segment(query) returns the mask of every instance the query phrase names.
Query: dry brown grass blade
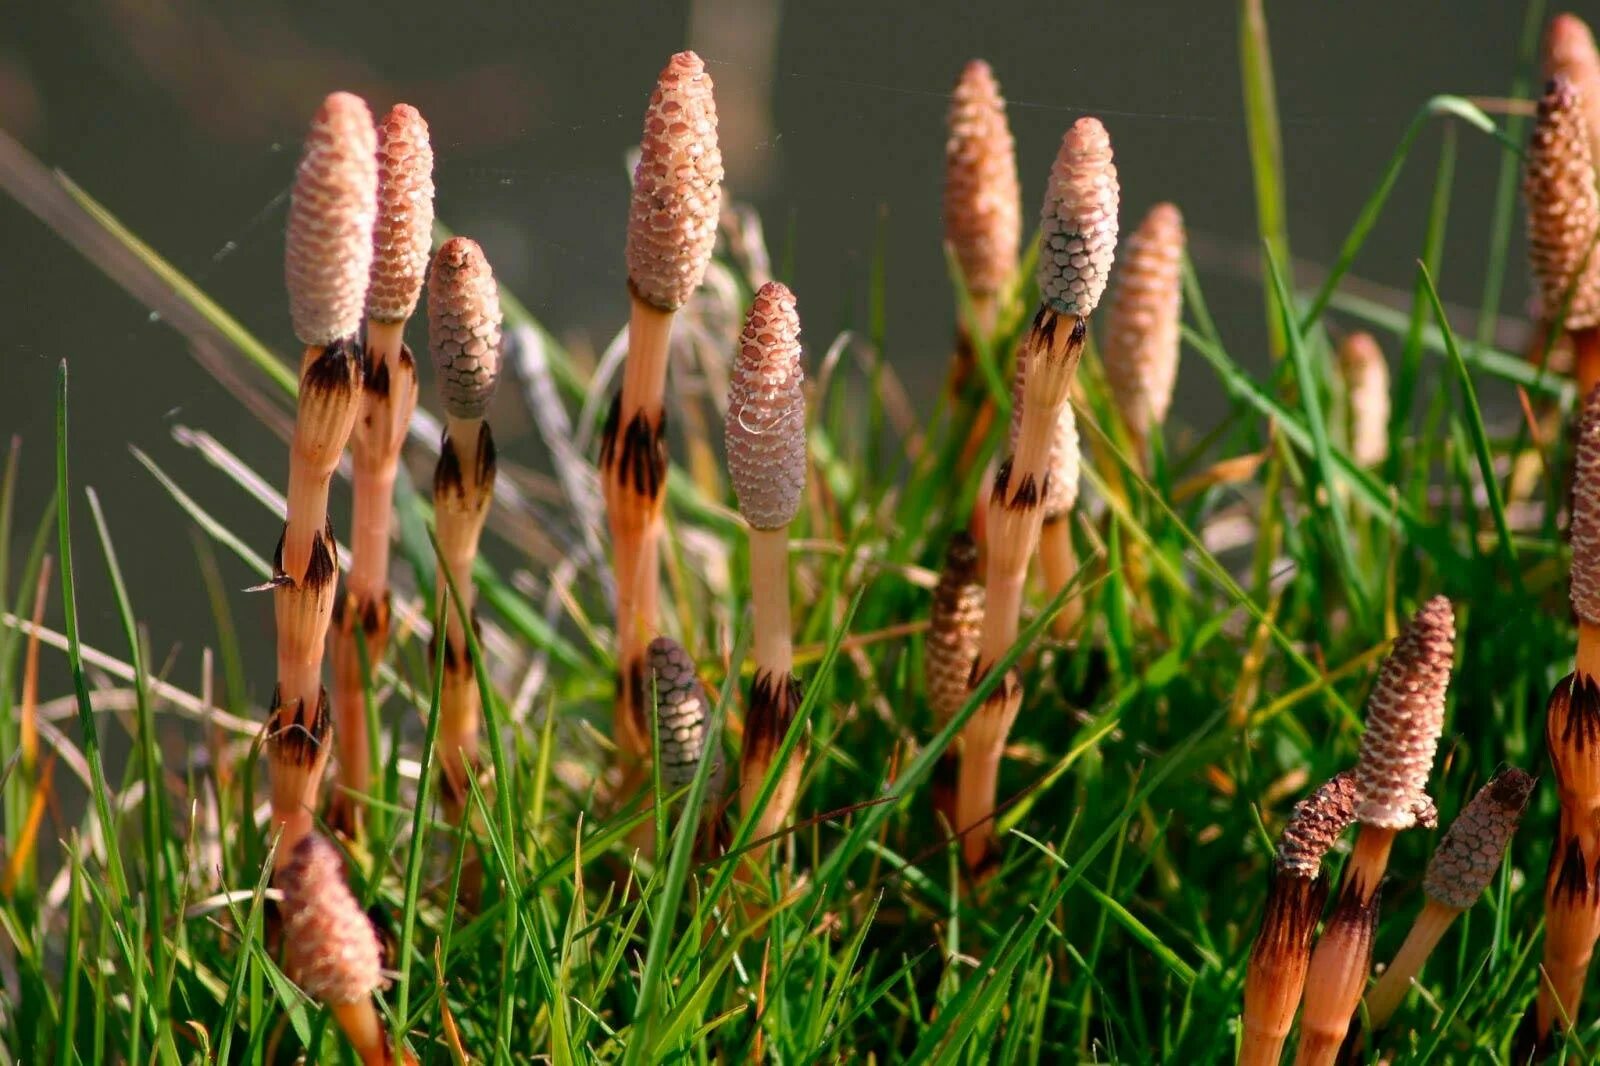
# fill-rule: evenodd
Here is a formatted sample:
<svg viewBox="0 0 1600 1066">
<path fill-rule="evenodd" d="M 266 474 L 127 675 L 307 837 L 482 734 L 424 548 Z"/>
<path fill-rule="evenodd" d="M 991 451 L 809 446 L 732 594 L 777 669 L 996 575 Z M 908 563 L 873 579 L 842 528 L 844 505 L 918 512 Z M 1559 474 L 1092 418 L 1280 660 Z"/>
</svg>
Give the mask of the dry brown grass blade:
<svg viewBox="0 0 1600 1066">
<path fill-rule="evenodd" d="M 53 751 L 42 767 L 32 793 L 23 825 L 15 849 L 9 857 L 4 882 L 0 886 L 0 894 L 10 900 L 37 843 L 38 834 L 45 813 L 50 805 L 56 756 Z"/>
<path fill-rule="evenodd" d="M 38 755 L 38 705 L 39 631 L 42 624 L 54 558 L 47 554 L 42 558 L 36 586 L 32 614 L 32 631 L 28 634 L 19 711 L 19 744 L 24 772 L 31 774 L 36 764 Z"/>
</svg>

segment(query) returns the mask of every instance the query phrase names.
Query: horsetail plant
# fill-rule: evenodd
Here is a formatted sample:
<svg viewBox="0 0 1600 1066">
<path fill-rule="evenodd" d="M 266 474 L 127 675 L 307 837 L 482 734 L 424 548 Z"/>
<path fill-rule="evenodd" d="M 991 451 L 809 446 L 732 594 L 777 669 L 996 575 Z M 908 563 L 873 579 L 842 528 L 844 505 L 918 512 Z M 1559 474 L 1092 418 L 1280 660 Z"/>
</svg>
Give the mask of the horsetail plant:
<svg viewBox="0 0 1600 1066">
<path fill-rule="evenodd" d="M 1600 55 L 1591 29 L 1582 19 L 1570 12 L 1555 15 L 1547 28 L 1542 50 L 1542 70 L 1547 81 L 1565 77 L 1578 93 L 1594 159 L 1600 159 Z"/>
<path fill-rule="evenodd" d="M 925 689 L 932 714 L 932 729 L 941 731 L 962 707 L 968 695 L 968 683 L 981 641 L 984 611 L 984 588 L 979 578 L 979 553 L 972 535 L 961 530 L 952 536 L 946 547 L 943 565 L 934 592 L 923 661 Z M 934 810 L 953 826 L 954 814 L 954 789 L 959 762 L 953 750 L 943 752 L 934 774 Z"/>
<path fill-rule="evenodd" d="M 674 791 L 689 785 L 703 759 L 708 756 L 713 759 L 707 793 L 714 796 L 721 792 L 725 770 L 719 751 L 707 751 L 712 706 L 691 657 L 680 644 L 669 637 L 657 636 L 648 647 L 647 654 L 655 713 L 654 717 L 659 755 L 659 771 L 663 787 Z"/>
<path fill-rule="evenodd" d="M 643 698 L 645 649 L 658 624 L 659 558 L 667 458 L 664 396 L 672 319 L 702 282 L 715 242 L 721 202 L 722 161 L 717 139 L 717 117 L 711 78 L 695 52 L 675 54 L 661 73 L 646 110 L 639 162 L 635 171 L 626 247 L 631 310 L 624 378 L 603 431 L 599 465 L 611 534 L 615 576 L 619 679 L 613 738 L 626 776 L 634 775 L 651 748 Z"/>
<path fill-rule="evenodd" d="M 1454 614 L 1449 600 L 1437 596 L 1420 608 L 1384 663 L 1368 703 L 1367 723 L 1354 773 L 1359 801 L 1355 816 L 1362 825 L 1345 869 L 1337 903 L 1310 958 L 1297 1063 L 1303 1066 L 1334 1063 L 1360 1003 L 1370 969 L 1381 882 L 1396 833 L 1429 819 L 1432 807 L 1425 790 L 1441 733 L 1454 652 Z"/>
<path fill-rule="evenodd" d="M 658 771 L 662 792 L 676 792 L 691 784 L 703 761 L 709 760 L 699 843 L 703 853 L 712 854 L 722 841 L 720 832 L 725 806 L 726 770 L 720 749 L 710 745 L 713 705 L 688 652 L 677 642 L 666 636 L 657 636 L 648 647 L 647 655 L 658 761 Z"/>
<path fill-rule="evenodd" d="M 321 667 L 337 587 L 337 549 L 328 512 L 329 483 L 353 428 L 361 398 L 363 356 L 356 336 L 362 321 L 372 256 L 377 187 L 376 133 L 366 103 L 352 94 L 328 95 L 313 120 L 292 190 L 286 242 L 285 271 L 292 320 L 298 339 L 304 344 L 296 421 L 291 446 L 285 526 L 275 554 L 273 580 L 278 674 L 267 733 L 274 823 L 283 829 L 276 862 L 285 863 L 298 840 L 310 831 L 332 729 L 327 693 L 322 684 Z"/>
<path fill-rule="evenodd" d="M 753 823 L 752 839 L 760 841 L 782 829 L 796 803 L 805 756 L 804 740 L 797 743 L 778 772 L 776 787 L 765 805 L 760 804 L 764 780 L 780 750 L 801 702 L 801 686 L 794 675 L 789 591 L 788 528 L 797 513 L 805 489 L 807 466 L 806 410 L 801 360 L 800 325 L 794 296 L 784 284 L 770 281 L 755 294 L 740 336 L 729 383 L 725 428 L 725 444 L 730 480 L 747 525 L 753 617 L 752 657 L 755 669 L 747 707 L 739 775 L 741 810 Z M 757 846 L 750 854 L 758 868 L 765 858 L 766 846 Z"/>
<path fill-rule="evenodd" d="M 1527 202 L 1529 259 L 1537 291 L 1545 343 L 1553 347 L 1560 335 L 1556 324 L 1571 339 L 1578 393 L 1585 397 L 1600 381 L 1600 255 L 1593 252 L 1600 226 L 1600 193 L 1597 189 L 1594 156 L 1579 89 L 1563 75 L 1549 82 L 1539 104 L 1528 151 L 1522 191 Z"/>
<path fill-rule="evenodd" d="M 1238 1066 L 1276 1066 L 1298 1008 L 1311 955 L 1312 938 L 1328 894 L 1327 878 L 1321 873 L 1321 861 L 1355 819 L 1357 796 L 1354 772 L 1347 770 L 1333 777 L 1297 805 L 1279 837 L 1261 926 L 1251 951 L 1244 992 Z"/>
<path fill-rule="evenodd" d="M 1508 768 L 1495 775 L 1465 806 L 1440 841 L 1428 865 L 1423 884 L 1426 900 L 1400 950 L 1366 999 L 1368 1023 L 1375 1030 L 1385 1027 L 1406 995 L 1430 954 L 1456 917 L 1472 907 L 1494 879 L 1532 793 L 1536 779 L 1518 768 Z"/>
<path fill-rule="evenodd" d="M 476 242 L 456 236 L 439 247 L 428 276 L 428 310 L 430 346 L 446 420 L 433 487 L 440 570 L 437 591 L 442 603 L 448 595 L 447 575 L 475 628 L 473 569 L 492 499 L 496 470 L 495 445 L 485 416 L 497 384 L 500 366 L 501 314 L 497 286 L 490 266 Z M 457 821 L 464 812 L 468 778 L 476 774 L 480 739 L 481 696 L 461 615 L 454 605 L 446 608 L 443 628 L 433 640 L 446 639 L 440 693 L 438 748 L 447 804 Z"/>
<path fill-rule="evenodd" d="M 1360 467 L 1374 467 L 1384 462 L 1388 456 L 1391 401 L 1388 367 L 1380 348 L 1370 333 L 1362 331 L 1349 334 L 1337 346 L 1337 361 L 1345 389 L 1346 427 L 1347 444 L 1352 461 Z"/>
<path fill-rule="evenodd" d="M 1006 115 L 1006 104 L 989 64 L 976 58 L 965 65 L 952 92 L 948 114 L 943 199 L 944 236 L 958 266 L 971 308 L 971 321 L 958 323 L 957 355 L 951 382 L 957 389 L 971 376 L 975 359 L 973 334 L 990 340 L 997 326 L 1002 293 L 1017 271 L 1021 226 L 1020 191 L 1013 138 Z"/>
<path fill-rule="evenodd" d="M 403 332 L 418 303 L 427 267 L 433 225 L 433 160 L 427 124 L 415 107 L 398 103 L 378 127 L 378 201 L 367 309 L 365 362 L 360 409 L 351 438 L 353 499 L 350 567 L 345 595 L 335 601 L 332 635 L 333 709 L 340 791 L 333 798 L 329 820 L 350 834 L 360 827 L 357 798 L 369 792 L 370 770 L 365 696 L 388 641 L 390 622 L 389 565 L 393 494 L 402 448 L 419 393 L 415 357 L 403 341 Z"/>
<path fill-rule="evenodd" d="M 381 948 L 370 919 L 346 885 L 342 857 L 330 840 L 312 831 L 296 843 L 278 877 L 283 896 L 282 912 L 287 973 L 312 999 L 326 1005 L 364 1066 L 390 1066 L 398 1062 L 413 1064 L 417 1059 L 389 1040 L 372 996 L 384 986 Z"/>
<path fill-rule="evenodd" d="M 1146 463 L 1148 440 L 1164 425 L 1172 400 L 1179 360 L 1182 299 L 1181 271 L 1186 241 L 1183 215 L 1173 203 L 1160 203 L 1152 207 L 1122 247 L 1119 282 L 1110 302 L 1103 351 L 1105 376 L 1137 461 Z"/>
<path fill-rule="evenodd" d="M 1576 1020 L 1590 961 L 1600 928 L 1600 832 L 1595 816 L 1600 810 L 1600 753 L 1594 739 L 1600 728 L 1600 578 L 1600 390 L 1587 394 L 1578 429 L 1572 490 L 1570 600 L 1579 623 L 1574 671 L 1558 682 L 1546 705 L 1546 747 L 1555 776 L 1560 809 L 1556 839 L 1552 848 L 1545 889 L 1546 921 L 1543 973 L 1536 1010 L 1536 1035 L 1542 1043 Z"/>
<path fill-rule="evenodd" d="M 1109 137 L 1099 119 L 1084 117 L 1066 132 L 1052 169 L 1044 204 L 1037 280 L 1043 301 L 1018 352 L 1026 377 L 1018 442 L 1012 454 L 999 466 L 989 498 L 986 537 L 988 547 L 985 618 L 981 648 L 968 684 L 974 689 L 1016 643 L 1028 565 L 1039 541 L 1044 499 L 1049 490 L 1051 445 L 1087 336 L 1086 318 L 1099 303 L 1114 256 L 1117 231 L 1118 184 Z M 993 838 L 992 822 L 1002 749 L 1022 703 L 1021 678 L 1012 670 L 974 713 L 963 729 L 956 823 L 963 837 L 963 855 L 970 870 L 979 870 L 990 855 Z"/>
</svg>

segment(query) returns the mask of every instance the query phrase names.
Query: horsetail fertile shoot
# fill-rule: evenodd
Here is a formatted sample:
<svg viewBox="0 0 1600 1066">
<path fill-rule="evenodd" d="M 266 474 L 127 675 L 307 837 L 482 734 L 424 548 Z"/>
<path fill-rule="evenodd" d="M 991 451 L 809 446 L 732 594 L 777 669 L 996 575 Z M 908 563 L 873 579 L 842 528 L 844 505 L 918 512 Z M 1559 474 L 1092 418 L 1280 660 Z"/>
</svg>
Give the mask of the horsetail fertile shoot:
<svg viewBox="0 0 1600 1066">
<path fill-rule="evenodd" d="M 932 729 L 941 730 L 963 706 L 969 692 L 968 684 L 981 642 L 984 611 L 984 591 L 979 572 L 979 551 L 971 535 L 965 531 L 954 534 L 946 548 L 944 562 L 934 594 L 923 659 L 925 688 L 932 715 Z M 934 773 L 934 810 L 949 824 L 954 826 L 954 800 L 959 760 L 953 748 L 945 750 Z"/>
<path fill-rule="evenodd" d="M 459 236 L 446 241 L 436 253 L 427 281 L 430 346 L 446 420 L 433 489 L 440 566 L 437 593 L 442 604 L 448 597 L 447 575 L 462 603 L 447 605 L 442 629 L 433 638 L 446 640 L 440 698 L 439 752 L 447 803 L 459 819 L 467 796 L 467 779 L 476 773 L 480 738 L 481 697 L 461 615 L 463 610 L 475 628 L 473 569 L 492 499 L 496 469 L 495 446 L 485 414 L 497 384 L 500 366 L 501 314 L 497 287 L 489 264 L 476 242 Z"/>
<path fill-rule="evenodd" d="M 730 378 L 724 438 L 730 479 L 748 530 L 754 632 L 752 650 L 755 671 L 747 707 L 739 775 L 740 805 L 746 817 L 754 819 L 753 839 L 759 840 L 780 831 L 795 807 L 806 750 L 802 737 L 777 771 L 776 788 L 763 806 L 760 801 L 764 781 L 793 723 L 801 701 L 801 686 L 794 675 L 789 591 L 788 528 L 797 513 L 805 490 L 807 461 L 806 415 L 799 322 L 794 295 L 783 283 L 769 282 L 755 294 L 741 333 Z M 750 856 L 759 867 L 767 848 L 754 849 Z"/>
<path fill-rule="evenodd" d="M 640 159 L 635 171 L 626 247 L 631 310 L 624 378 L 603 431 L 599 467 L 611 534 L 615 577 L 619 683 L 613 736 L 625 771 L 634 773 L 651 748 L 643 698 L 645 650 L 658 622 L 659 553 L 667 462 L 664 394 L 673 316 L 700 285 L 709 262 L 718 228 L 723 173 L 711 79 L 696 53 L 675 54 L 661 74 L 645 113 Z"/>
<path fill-rule="evenodd" d="M 1595 162 L 1580 89 L 1562 75 L 1550 81 L 1540 101 L 1527 154 L 1523 191 L 1528 210 L 1528 247 L 1546 343 L 1553 347 L 1559 337 L 1558 324 L 1572 342 L 1575 374 L 1580 396 L 1587 396 L 1600 381 L 1600 254 L 1591 253 L 1600 229 L 1600 192 L 1596 188 Z"/>
<path fill-rule="evenodd" d="M 377 191 L 376 133 L 366 103 L 352 94 L 336 92 L 325 99 L 312 123 L 292 189 L 286 241 L 285 274 L 293 325 L 303 346 L 297 414 L 291 445 L 285 526 L 274 557 L 273 586 L 277 642 L 277 677 L 267 735 L 274 822 L 284 830 L 276 856 L 280 866 L 311 826 L 332 729 L 321 669 L 336 589 L 339 562 L 328 510 L 329 483 L 352 431 L 360 403 L 363 359 L 357 335 L 363 318 L 372 254 Z"/>
<path fill-rule="evenodd" d="M 1337 348 L 1338 365 L 1345 388 L 1346 434 L 1350 457 L 1356 465 L 1369 468 L 1383 463 L 1388 455 L 1391 402 L 1388 366 L 1376 340 L 1367 332 L 1356 332 L 1344 338 Z"/>
<path fill-rule="evenodd" d="M 1321 873 L 1321 861 L 1354 820 L 1357 798 L 1354 772 L 1347 770 L 1333 777 L 1297 805 L 1279 837 L 1262 924 L 1251 950 L 1244 991 L 1239 1066 L 1277 1066 L 1300 1000 L 1311 955 L 1312 938 L 1328 894 L 1327 880 Z"/>
<path fill-rule="evenodd" d="M 369 792 L 370 762 L 365 696 L 388 642 L 391 615 L 388 576 L 394 487 L 403 443 L 418 399 L 418 379 L 413 354 L 403 341 L 404 326 L 416 308 L 427 268 L 433 221 L 433 160 L 428 127 L 416 108 L 398 103 L 378 127 L 378 200 L 367 308 L 365 364 L 359 413 L 351 437 L 353 502 L 350 568 L 345 595 L 335 601 L 332 632 L 333 706 L 340 792 L 335 795 L 329 819 L 352 834 L 359 826 L 357 797 Z"/>
<path fill-rule="evenodd" d="M 1600 159 L 1600 55 L 1591 29 L 1582 19 L 1570 13 L 1561 13 L 1552 18 L 1547 28 L 1542 49 L 1542 69 L 1546 81 L 1564 77 L 1578 91 L 1594 158 Z"/>
<path fill-rule="evenodd" d="M 1337 904 L 1314 950 L 1307 975 L 1297 1063 L 1306 1066 L 1334 1063 L 1361 999 L 1371 967 L 1372 942 L 1377 920 L 1379 889 L 1395 834 L 1418 823 L 1420 813 L 1432 810 L 1425 791 L 1442 728 L 1455 642 L 1454 612 L 1448 599 L 1436 597 L 1420 608 L 1386 659 L 1368 702 L 1367 723 L 1355 772 L 1359 803 L 1355 816 L 1362 824 L 1350 859 L 1346 864 Z"/>
<path fill-rule="evenodd" d="M 1005 101 L 988 63 L 974 59 L 964 67 L 953 90 L 948 115 L 943 202 L 944 238 L 955 258 L 971 307 L 971 321 L 958 323 L 957 356 L 952 372 L 952 385 L 959 389 L 974 371 L 974 335 L 991 341 L 998 323 L 1001 295 L 1017 272 L 1021 227 L 1020 191 L 1013 138 L 1008 124 Z"/>
<path fill-rule="evenodd" d="M 1600 935 L 1600 835 L 1595 816 L 1600 809 L 1600 748 L 1594 743 L 1600 724 L 1600 600 L 1600 388 L 1587 395 L 1578 428 L 1572 491 L 1570 600 L 1578 621 L 1575 671 L 1558 682 L 1547 703 L 1546 746 L 1556 779 L 1560 815 L 1546 880 L 1546 916 L 1544 968 L 1537 1005 L 1536 1032 L 1541 1041 L 1549 1039 L 1569 1021 L 1575 1024 L 1595 942 Z"/>
<path fill-rule="evenodd" d="M 286 972 L 314 1000 L 327 1006 L 364 1066 L 390 1066 L 396 1062 L 413 1063 L 417 1060 L 407 1052 L 396 1055 L 398 1046 L 390 1043 L 372 996 L 384 986 L 381 949 L 371 921 L 346 884 L 341 856 L 333 843 L 312 831 L 296 843 L 278 877 L 283 894 L 282 907 Z"/>
<path fill-rule="evenodd" d="M 1051 471 L 1050 449 L 1087 336 L 1087 319 L 1103 293 L 1115 250 L 1119 189 L 1109 136 L 1097 118 L 1080 118 L 1066 134 L 1054 163 L 1044 202 L 1038 280 L 1043 301 L 1018 353 L 1026 378 L 1017 448 L 999 467 L 989 499 L 986 532 L 988 548 L 985 622 L 981 649 L 969 683 L 975 688 L 1016 643 L 1027 568 L 1037 546 Z M 964 727 L 957 804 L 957 829 L 964 834 L 963 853 L 969 868 L 978 869 L 989 856 L 1001 753 L 1022 701 L 1021 681 L 1013 671 L 1000 682 Z"/>
<path fill-rule="evenodd" d="M 1119 282 L 1109 306 L 1103 353 L 1106 379 L 1134 451 L 1133 458 L 1141 464 L 1148 462 L 1148 441 L 1164 424 L 1172 401 L 1179 361 L 1182 300 L 1182 264 L 1186 240 L 1183 216 L 1174 204 L 1160 203 L 1151 208 L 1138 227 L 1123 244 Z"/>
<path fill-rule="evenodd" d="M 1400 950 L 1366 999 L 1369 1026 L 1375 1030 L 1385 1027 L 1406 995 L 1432 951 L 1457 916 L 1472 907 L 1494 879 L 1536 784 L 1532 775 L 1512 767 L 1497 774 L 1466 805 L 1443 836 L 1428 865 L 1423 884 L 1426 900 Z"/>
</svg>

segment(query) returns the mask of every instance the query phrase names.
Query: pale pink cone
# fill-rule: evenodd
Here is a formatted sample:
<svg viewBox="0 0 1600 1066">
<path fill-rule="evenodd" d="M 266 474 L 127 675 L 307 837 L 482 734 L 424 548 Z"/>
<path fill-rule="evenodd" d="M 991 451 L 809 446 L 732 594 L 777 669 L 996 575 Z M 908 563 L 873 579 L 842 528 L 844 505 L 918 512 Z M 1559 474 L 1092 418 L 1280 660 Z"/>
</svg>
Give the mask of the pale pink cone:
<svg viewBox="0 0 1600 1066">
<path fill-rule="evenodd" d="M 975 59 L 965 66 L 952 94 L 948 117 L 943 214 L 946 239 L 953 249 L 969 291 L 977 295 L 999 292 L 1016 271 L 1021 230 L 1020 192 L 1013 139 L 1006 117 L 1005 102 L 988 63 Z"/>
<path fill-rule="evenodd" d="M 1443 724 L 1446 693 L 1451 675 L 1455 636 L 1453 608 L 1445 597 L 1435 597 L 1421 608 L 1393 646 L 1367 703 L 1367 722 L 1355 772 L 1361 801 L 1356 817 L 1365 824 L 1384 829 L 1404 829 L 1416 824 Z"/>
<path fill-rule="evenodd" d="M 697 54 L 687 50 L 673 56 L 659 78 L 645 115 L 640 158 L 635 171 L 625 257 L 631 286 L 641 299 L 662 310 L 672 311 L 683 305 L 702 281 L 715 241 L 720 211 L 723 164 L 717 138 L 717 115 L 710 77 Z"/>
<path fill-rule="evenodd" d="M 1113 262 L 1118 232 L 1119 185 L 1109 135 L 1098 118 L 1086 117 L 1080 119 L 1066 132 L 1051 171 L 1042 212 L 1037 278 L 1043 301 L 1063 315 L 1088 316 L 1094 311 L 1104 291 Z"/>
<path fill-rule="evenodd" d="M 797 513 L 805 484 L 807 459 L 806 422 L 799 321 L 794 296 L 784 284 L 770 281 L 756 293 L 740 336 L 730 377 L 725 426 L 725 442 L 730 479 L 743 514 L 753 529 L 772 530 L 787 526 Z"/>
<path fill-rule="evenodd" d="M 408 104 L 396 104 L 378 129 L 378 210 L 373 232 L 374 253 L 367 302 L 368 316 L 375 321 L 393 323 L 408 320 L 416 308 L 427 270 L 434 215 L 433 155 L 427 125 L 420 113 Z"/>
<path fill-rule="evenodd" d="M 476 242 L 461 236 L 445 241 L 436 254 L 428 282 L 429 296 L 428 306 L 430 345 L 442 399 L 448 414 L 460 419 L 482 419 L 494 392 L 500 367 L 501 313 L 497 287 L 490 266 Z"/>
<path fill-rule="evenodd" d="M 1600 254 L 1589 254 L 1600 224 L 1600 201 L 1589 135 L 1578 90 L 1564 77 L 1551 82 L 1540 102 L 1529 146 L 1522 190 L 1527 204 L 1529 258 L 1543 314 L 1553 320 L 1565 305 L 1564 323 L 1571 330 L 1600 324 Z"/>
<path fill-rule="evenodd" d="M 1179 361 L 1181 304 L 1181 265 L 1185 244 L 1184 219 L 1176 206 L 1163 202 L 1152 208 L 1122 247 L 1119 283 L 1111 301 L 1102 354 L 1107 380 L 1124 423 L 1140 439 L 1148 438 L 1165 420 L 1171 404 Z"/>
<path fill-rule="evenodd" d="M 291 316 L 297 337 L 307 346 L 326 346 L 357 333 L 363 317 L 372 256 L 378 177 L 376 135 L 368 106 L 359 96 L 341 92 L 326 97 L 311 124 L 292 189 L 286 240 L 285 273 Z"/>
</svg>

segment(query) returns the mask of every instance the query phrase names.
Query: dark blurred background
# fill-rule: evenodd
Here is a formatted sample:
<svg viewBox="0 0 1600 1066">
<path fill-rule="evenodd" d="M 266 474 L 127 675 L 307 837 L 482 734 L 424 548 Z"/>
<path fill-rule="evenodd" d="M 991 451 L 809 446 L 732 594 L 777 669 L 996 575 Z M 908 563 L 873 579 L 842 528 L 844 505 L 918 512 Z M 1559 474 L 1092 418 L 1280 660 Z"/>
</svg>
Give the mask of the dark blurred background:
<svg viewBox="0 0 1600 1066">
<path fill-rule="evenodd" d="M 990 4 L 718 1 L 615 4 L 438 3 L 404 0 L 214 5 L 191 0 L 73 0 L 11 5 L 0 53 L 0 126 L 84 187 L 272 346 L 293 351 L 280 270 L 286 192 L 305 125 L 322 94 L 339 87 L 363 93 L 380 113 L 398 99 L 416 104 L 432 124 L 440 219 L 482 241 L 498 273 L 558 336 L 601 348 L 626 317 L 621 247 L 628 191 L 625 165 L 653 79 L 670 53 L 689 45 L 704 55 L 716 84 L 730 194 L 761 209 L 776 266 L 797 291 L 811 348 L 819 353 L 840 328 L 864 325 L 872 257 L 881 240 L 887 264 L 887 355 L 921 405 L 931 401 L 947 360 L 952 305 L 940 248 L 939 204 L 946 91 L 967 58 L 987 57 L 1010 100 L 1027 212 L 1033 213 L 1062 130 L 1084 112 L 1099 114 L 1113 133 L 1128 230 L 1154 200 L 1174 199 L 1185 211 L 1212 310 L 1232 350 L 1254 366 L 1264 364 L 1261 292 L 1246 270 L 1254 251 L 1255 216 L 1240 92 L 1237 7 L 1224 3 Z M 128 452 L 130 442 L 147 451 L 264 555 L 277 537 L 277 521 L 170 438 L 175 422 L 209 430 L 275 483 L 285 472 L 284 449 L 190 358 L 183 340 L 12 201 L 0 199 L 0 244 L 14 250 L 0 289 L 5 324 L 0 434 L 23 437 L 22 523 L 28 529 L 51 488 L 52 390 L 58 360 L 71 360 L 74 481 L 100 490 L 140 615 L 151 623 L 158 664 L 179 645 L 173 679 L 191 688 L 212 627 L 185 517 Z M 1499 0 L 1427 5 L 1362 0 L 1340 4 L 1268 4 L 1295 255 L 1317 263 L 1330 261 L 1416 108 L 1435 92 L 1502 97 L 1512 81 L 1525 8 Z M 1442 287 L 1449 301 L 1477 303 L 1499 152 L 1486 137 L 1462 136 Z M 1420 246 L 1440 133 L 1427 130 L 1355 272 L 1365 279 L 1405 288 Z M 75 521 L 86 639 L 115 650 L 120 642 L 90 525 Z M 1221 400 L 1207 366 L 1187 355 L 1174 420 L 1206 428 Z M 262 650 L 258 698 L 265 692 L 271 609 L 264 597 L 253 614 L 237 603 L 245 644 Z M 535 467 L 543 451 L 526 421 L 500 435 L 502 450 Z M 225 583 L 242 588 L 253 576 L 222 552 Z M 1515 268 L 1503 307 L 1519 312 L 1526 286 Z"/>
</svg>

